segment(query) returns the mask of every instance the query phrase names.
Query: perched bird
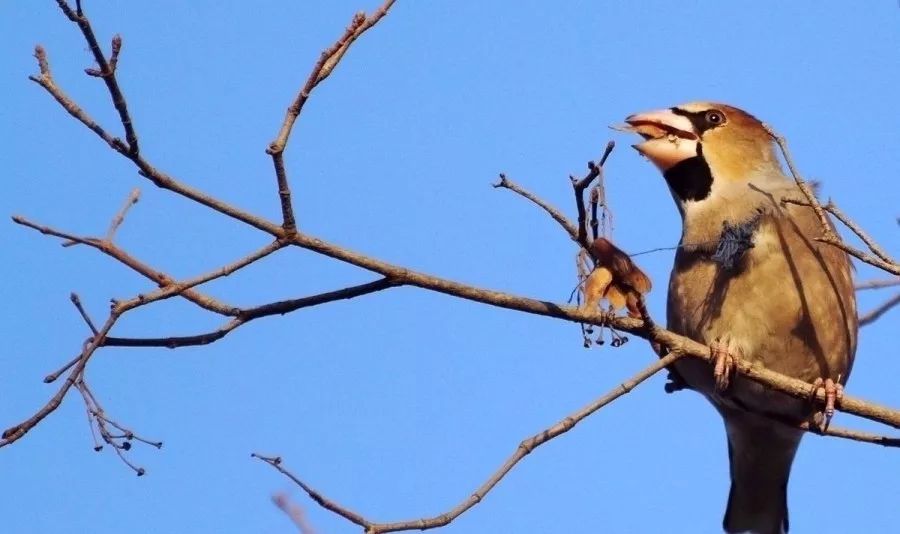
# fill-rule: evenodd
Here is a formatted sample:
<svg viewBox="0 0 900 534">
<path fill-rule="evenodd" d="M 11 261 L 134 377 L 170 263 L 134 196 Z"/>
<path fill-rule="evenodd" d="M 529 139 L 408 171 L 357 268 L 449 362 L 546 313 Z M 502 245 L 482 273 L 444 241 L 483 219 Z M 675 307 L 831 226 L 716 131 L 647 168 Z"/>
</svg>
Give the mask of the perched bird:
<svg viewBox="0 0 900 534">
<path fill-rule="evenodd" d="M 691 358 L 681 359 L 675 369 L 687 386 L 705 395 L 723 417 L 728 438 L 731 484 L 723 525 L 724 531 L 775 534 L 788 531 L 786 489 L 792 462 L 804 432 L 795 426 L 814 417 L 825 426 L 850 372 L 856 347 L 858 323 L 850 260 L 842 250 L 813 240 L 824 230 L 812 207 L 781 202 L 784 198 L 805 199 L 797 185 L 783 171 L 768 131 L 758 119 L 732 106 L 698 101 L 666 109 L 631 115 L 626 120 L 627 128 L 645 139 L 633 147 L 661 170 L 683 220 L 682 235 L 670 278 L 667 311 L 669 329 L 709 346 L 715 365 Z M 818 413 L 813 400 L 803 401 L 771 390 L 731 372 L 735 356 L 743 358 L 777 372 L 824 387 L 827 399 L 824 413 Z"/>
</svg>

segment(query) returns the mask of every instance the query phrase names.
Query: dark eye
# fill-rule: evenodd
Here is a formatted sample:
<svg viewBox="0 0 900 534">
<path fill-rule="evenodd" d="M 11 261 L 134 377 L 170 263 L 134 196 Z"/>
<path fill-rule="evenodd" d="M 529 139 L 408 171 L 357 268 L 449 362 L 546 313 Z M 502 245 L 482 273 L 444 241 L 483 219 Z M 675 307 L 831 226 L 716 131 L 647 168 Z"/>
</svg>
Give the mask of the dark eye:
<svg viewBox="0 0 900 534">
<path fill-rule="evenodd" d="M 719 111 L 715 110 L 711 110 L 706 113 L 705 118 L 708 123 L 712 125 L 719 125 L 724 123 L 724 115 Z"/>
</svg>

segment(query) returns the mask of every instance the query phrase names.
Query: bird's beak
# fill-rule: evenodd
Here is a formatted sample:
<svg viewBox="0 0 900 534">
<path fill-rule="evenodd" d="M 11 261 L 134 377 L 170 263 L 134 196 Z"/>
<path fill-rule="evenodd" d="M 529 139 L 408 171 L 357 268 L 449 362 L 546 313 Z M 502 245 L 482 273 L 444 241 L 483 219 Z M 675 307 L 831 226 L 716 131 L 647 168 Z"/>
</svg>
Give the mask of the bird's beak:
<svg viewBox="0 0 900 534">
<path fill-rule="evenodd" d="M 698 155 L 699 136 L 688 117 L 674 113 L 670 110 L 657 110 L 648 112 L 631 115 L 625 119 L 626 125 L 622 129 L 639 134 L 646 140 L 642 143 L 632 145 L 635 149 L 650 160 L 663 172 L 668 170 L 680 162 Z"/>
</svg>

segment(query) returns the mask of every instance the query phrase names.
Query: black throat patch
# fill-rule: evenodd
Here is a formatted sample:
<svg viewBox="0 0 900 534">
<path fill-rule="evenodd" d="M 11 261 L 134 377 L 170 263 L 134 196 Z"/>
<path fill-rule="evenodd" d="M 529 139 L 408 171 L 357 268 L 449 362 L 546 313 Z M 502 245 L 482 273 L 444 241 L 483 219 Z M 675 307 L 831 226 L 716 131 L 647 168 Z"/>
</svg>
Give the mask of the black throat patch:
<svg viewBox="0 0 900 534">
<path fill-rule="evenodd" d="M 702 144 L 697 143 L 697 156 L 683 160 L 664 172 L 663 175 L 669 186 L 680 200 L 685 201 L 691 200 L 696 201 L 703 200 L 709 196 L 713 180 L 710 169 L 702 153 Z"/>
</svg>

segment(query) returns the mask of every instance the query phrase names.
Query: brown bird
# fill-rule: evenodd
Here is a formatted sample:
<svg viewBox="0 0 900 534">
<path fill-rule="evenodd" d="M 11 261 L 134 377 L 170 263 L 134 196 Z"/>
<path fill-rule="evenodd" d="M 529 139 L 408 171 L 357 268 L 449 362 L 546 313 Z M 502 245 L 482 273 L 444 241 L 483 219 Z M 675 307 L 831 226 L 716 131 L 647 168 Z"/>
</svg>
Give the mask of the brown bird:
<svg viewBox="0 0 900 534">
<path fill-rule="evenodd" d="M 804 432 L 795 427 L 814 416 L 825 426 L 850 372 L 856 347 L 858 323 L 849 256 L 835 247 L 813 240 L 822 233 L 821 222 L 810 207 L 783 203 L 784 198 L 805 199 L 797 185 L 783 173 L 771 136 L 759 120 L 738 108 L 721 104 L 697 102 L 627 117 L 627 129 L 641 135 L 645 141 L 633 147 L 657 166 L 665 179 L 683 220 L 682 236 L 669 283 L 667 317 L 669 329 L 710 346 L 715 366 L 693 358 L 679 360 L 675 369 L 687 385 L 705 395 L 724 418 L 728 441 L 731 486 L 722 527 L 728 532 L 780 533 L 788 531 L 786 489 L 792 462 Z M 780 373 L 824 387 L 828 400 L 824 413 L 817 414 L 812 401 L 805 402 L 774 391 L 731 373 L 734 357 L 740 357 Z"/>
</svg>

